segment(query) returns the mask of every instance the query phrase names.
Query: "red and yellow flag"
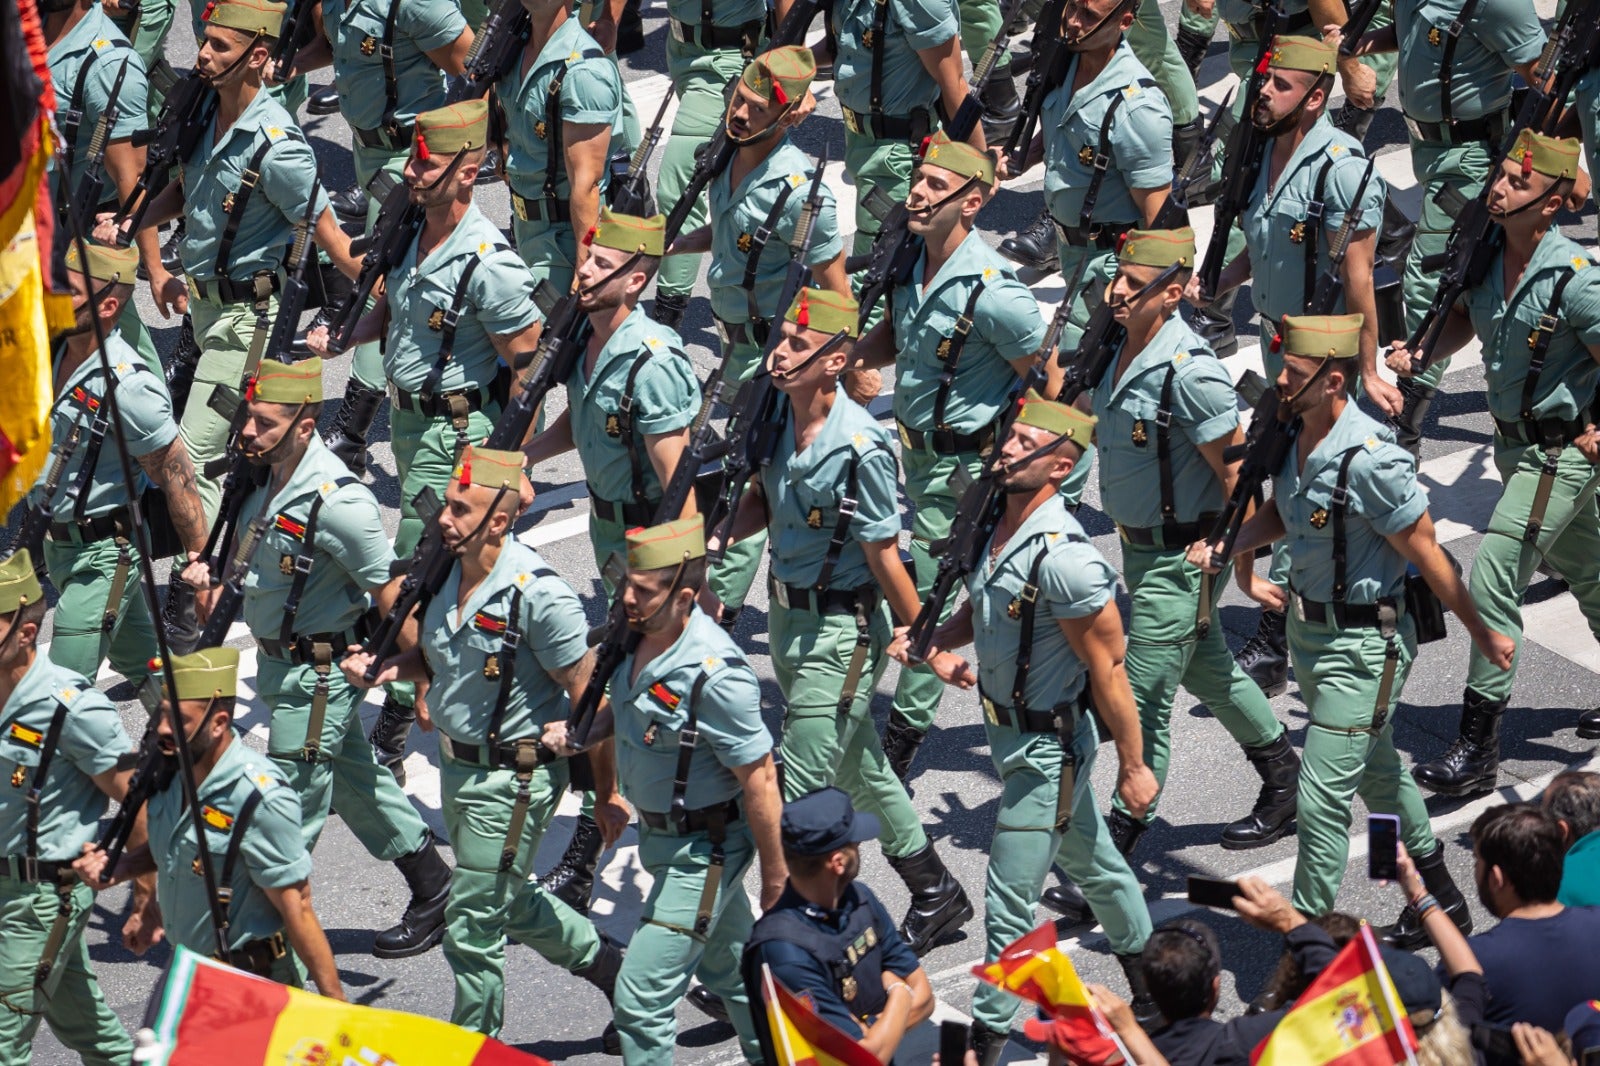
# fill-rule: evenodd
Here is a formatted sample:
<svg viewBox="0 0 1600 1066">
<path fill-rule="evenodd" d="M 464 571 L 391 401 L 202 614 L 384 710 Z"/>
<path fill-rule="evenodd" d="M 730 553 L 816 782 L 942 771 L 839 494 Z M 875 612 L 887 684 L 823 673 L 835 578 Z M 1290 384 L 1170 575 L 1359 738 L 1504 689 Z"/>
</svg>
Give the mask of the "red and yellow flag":
<svg viewBox="0 0 1600 1066">
<path fill-rule="evenodd" d="M 792 993 L 773 977 L 769 966 L 762 965 L 762 995 L 777 1062 L 774 1066 L 881 1066 L 880 1060 L 856 1041 L 817 1015 L 803 999 Z"/>
<path fill-rule="evenodd" d="M 160 996 L 152 1029 L 157 1042 L 155 1062 L 159 1066 L 255 1066 L 343 1066 L 354 1063 L 363 1066 L 551 1066 L 546 1060 L 511 1049 L 497 1041 L 435 1019 L 400 1012 L 342 1003 L 250 975 L 178 947 Z"/>
<path fill-rule="evenodd" d="M 1027 1022 L 1026 1031 L 1029 1038 L 1048 1041 L 1078 1062 L 1102 1066 L 1115 1066 L 1129 1060 L 1129 1055 L 1098 1008 L 1069 958 L 1057 945 L 1055 925 L 1047 922 L 1003 950 L 996 962 L 974 966 L 974 975 L 1044 1009 L 1053 1020 L 1049 1023 Z"/>
<path fill-rule="evenodd" d="M 1271 1034 L 1252 1053 L 1251 1066 L 1389 1066 L 1415 1062 L 1416 1036 L 1405 1014 L 1369 926 L 1363 923 L 1359 936 L 1353 938 L 1303 994 Z"/>
</svg>

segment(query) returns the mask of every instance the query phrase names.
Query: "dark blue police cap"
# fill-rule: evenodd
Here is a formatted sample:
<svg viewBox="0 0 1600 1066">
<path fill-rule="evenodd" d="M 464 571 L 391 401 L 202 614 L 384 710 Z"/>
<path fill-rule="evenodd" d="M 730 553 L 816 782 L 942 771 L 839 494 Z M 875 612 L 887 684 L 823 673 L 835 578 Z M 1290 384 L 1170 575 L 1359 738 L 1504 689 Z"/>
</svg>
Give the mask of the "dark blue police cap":
<svg viewBox="0 0 1600 1066">
<path fill-rule="evenodd" d="M 828 787 L 806 794 L 784 805 L 781 825 L 782 841 L 785 851 L 802 856 L 826 855 L 845 846 L 878 837 L 881 829 L 879 819 L 873 814 L 855 811 L 848 795 L 838 788 Z"/>
</svg>

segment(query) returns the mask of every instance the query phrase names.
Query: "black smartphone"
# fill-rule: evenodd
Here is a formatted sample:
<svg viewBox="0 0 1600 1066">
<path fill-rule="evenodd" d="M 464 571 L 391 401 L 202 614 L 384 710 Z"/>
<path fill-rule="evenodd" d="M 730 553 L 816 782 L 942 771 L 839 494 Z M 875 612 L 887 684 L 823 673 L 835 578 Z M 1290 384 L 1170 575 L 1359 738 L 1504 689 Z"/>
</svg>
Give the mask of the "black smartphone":
<svg viewBox="0 0 1600 1066">
<path fill-rule="evenodd" d="M 939 1056 L 941 1064 L 962 1064 L 965 1060 L 969 1036 L 969 1027 L 964 1023 L 953 1020 L 944 1020 L 940 1026 Z"/>
<path fill-rule="evenodd" d="M 1521 1062 L 1521 1055 L 1517 1048 L 1511 1031 L 1475 1022 L 1471 1027 L 1470 1039 L 1473 1046 L 1483 1051 L 1488 1062 L 1493 1063 L 1502 1060 L 1513 1062 Z"/>
<path fill-rule="evenodd" d="M 1600 1046 L 1585 1048 L 1578 1060 L 1580 1066 L 1600 1066 Z"/>
<path fill-rule="evenodd" d="M 1236 881 L 1194 875 L 1190 875 L 1187 880 L 1187 897 L 1189 901 L 1204 906 L 1230 910 L 1234 909 L 1233 898 L 1242 894 Z"/>
<path fill-rule="evenodd" d="M 1398 851 L 1400 825 L 1398 816 L 1393 814 L 1373 813 L 1368 816 L 1369 878 L 1373 880 L 1395 881 L 1399 878 Z"/>
</svg>

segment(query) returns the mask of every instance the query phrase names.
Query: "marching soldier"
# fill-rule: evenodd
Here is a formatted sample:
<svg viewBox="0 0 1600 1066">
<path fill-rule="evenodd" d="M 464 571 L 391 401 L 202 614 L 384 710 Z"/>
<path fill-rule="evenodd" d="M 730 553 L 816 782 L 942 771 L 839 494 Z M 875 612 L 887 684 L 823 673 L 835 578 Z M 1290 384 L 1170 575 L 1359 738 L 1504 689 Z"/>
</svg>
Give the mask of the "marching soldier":
<svg viewBox="0 0 1600 1066">
<path fill-rule="evenodd" d="M 1035 297 L 972 227 L 995 182 L 995 164 L 987 154 L 939 135 L 932 138 L 907 199 L 910 231 L 924 239 L 924 251 L 910 281 L 888 294 L 889 313 L 860 340 L 850 364 L 854 367 L 896 366 L 895 414 L 902 446 L 906 493 L 914 509 L 910 549 L 919 600 L 931 589 L 937 562 L 930 544 L 948 536 L 960 494 L 955 482 L 958 467 L 975 477 L 985 454 L 993 446 L 997 420 L 1014 395 L 1018 381 L 1035 363 L 1045 330 Z M 903 781 L 937 712 L 943 685 L 925 666 L 902 670 L 884 740 L 886 758 Z M 1054 369 L 1052 389 L 1061 375 Z"/>
<path fill-rule="evenodd" d="M 1257 183 L 1239 218 L 1245 243 L 1221 271 L 1215 294 L 1202 294 L 1198 277 L 1190 279 L 1185 295 L 1194 303 L 1214 302 L 1249 280 L 1255 309 L 1262 317 L 1262 356 L 1269 378 L 1276 378 L 1282 364 L 1277 341 L 1284 317 L 1304 313 L 1331 261 L 1330 248 L 1350 212 L 1362 212 L 1340 269 L 1344 290 L 1334 309 L 1362 315 L 1360 385 L 1384 412 L 1399 410 L 1401 394 L 1375 373 L 1378 319 L 1372 277 L 1378 227 L 1385 195 L 1382 178 L 1373 169 L 1363 192 L 1362 183 L 1369 166 L 1358 141 L 1334 127 L 1325 112 L 1338 57 L 1336 40 L 1279 36 L 1273 44 L 1267 78 L 1250 121 L 1272 139 Z M 1242 586 L 1263 606 L 1256 633 L 1237 655 L 1240 666 L 1270 699 L 1287 690 L 1288 659 L 1282 591 L 1287 575 L 1286 546 L 1278 546 L 1266 582 L 1255 580 L 1248 559 L 1240 576 Z"/>
<path fill-rule="evenodd" d="M 1488 625 L 1521 643 L 1521 603 L 1536 568 L 1545 561 L 1565 579 L 1594 632 L 1600 635 L 1600 586 L 1592 577 L 1600 544 L 1594 501 L 1600 482 L 1600 432 L 1596 431 L 1594 401 L 1600 361 L 1600 272 L 1585 250 L 1553 228 L 1578 174 L 1581 147 L 1577 139 L 1556 139 L 1524 131 L 1493 177 L 1488 207 L 1504 231 L 1504 245 L 1483 282 L 1458 301 L 1438 346 L 1446 357 L 1476 335 L 1482 341 L 1489 410 L 1495 421 L 1494 457 L 1505 486 L 1474 559 L 1470 580 L 1472 599 Z M 1494 789 L 1497 780 L 1501 725 L 1516 671 L 1504 669 L 1495 658 L 1475 649 L 1470 660 L 1459 735 L 1440 759 L 1417 767 L 1417 783 L 1441 795 L 1462 796 Z M 1410 374 L 1410 353 L 1398 346 L 1388 360 L 1397 373 Z M 1592 733 L 1600 716 L 1590 711 L 1584 723 Z"/>
<path fill-rule="evenodd" d="M 986 565 L 967 577 L 968 599 L 936 632 L 926 665 L 942 683 L 980 691 L 991 754 L 1004 787 L 986 881 L 986 958 L 993 961 L 1005 947 L 1034 928 L 1034 906 L 1052 862 L 1058 862 L 1085 895 L 1131 985 L 1134 1009 L 1143 1024 L 1158 1014 L 1145 988 L 1139 955 L 1153 927 L 1138 883 L 1098 812 L 1091 782 L 1098 739 L 1086 698 L 1092 689 L 1097 710 L 1112 732 L 1118 758 L 1117 793 L 1136 820 L 1157 797 L 1158 782 L 1142 759 L 1136 706 L 1123 665 L 1122 621 L 1115 600 L 1116 571 L 1094 549 L 1061 495 L 1061 487 L 1093 436 L 1095 420 L 1070 406 L 1051 402 L 1029 392 L 1001 449 L 1006 508 L 989 541 Z M 974 997 L 972 1041 L 984 1066 L 998 1062 L 1019 1003 L 1000 988 L 980 984 Z M 952 650 L 973 642 L 978 669 Z M 906 646 L 902 635 L 893 652 L 904 663 Z"/>
<path fill-rule="evenodd" d="M 130 509 L 144 507 L 148 500 L 130 497 L 123 477 L 116 429 L 109 424 L 108 393 L 112 393 L 130 453 L 147 480 L 144 493 L 162 492 L 171 523 L 147 522 L 160 553 L 173 532 L 192 560 L 204 550 L 209 531 L 196 485 L 196 471 L 173 418 L 166 384 L 122 338 L 118 326 L 130 304 L 139 253 L 86 241 L 87 267 L 73 244 L 66 260 L 76 322 L 60 349 L 54 372 L 56 399 L 51 410 L 52 456 L 50 466 L 32 492 L 31 505 L 48 509 L 51 519 L 43 545 L 43 562 L 60 596 L 49 653 L 53 661 L 85 677 L 96 677 L 109 652 L 113 667 L 136 683 L 144 677 L 157 646 L 151 618 L 139 587 L 139 545 L 134 542 Z M 109 386 L 98 354 L 91 318 L 100 319 L 113 379 Z"/>
<path fill-rule="evenodd" d="M 229 944 L 224 961 L 237 968 L 296 988 L 309 976 L 323 996 L 345 1001 L 331 947 L 311 906 L 311 859 L 302 836 L 299 801 L 276 761 L 252 751 L 233 728 L 239 650 L 220 646 L 172 659 L 178 713 L 193 762 L 194 782 L 206 827 L 206 845 L 218 884 L 218 900 L 208 899 L 184 788 L 174 780 L 148 803 L 149 840 L 144 846 L 130 846 L 114 871 L 107 871 L 105 851 L 89 852 L 73 864 L 84 881 L 97 890 L 153 871 L 157 873 L 155 893 L 141 914 L 147 930 L 163 928 L 172 942 L 209 957 L 214 954 L 213 903 L 226 915 Z M 167 703 L 173 694 L 158 686 L 157 742 L 162 753 L 173 757 L 180 739 L 174 735 Z M 107 885 L 100 878 L 108 872 L 114 875 Z"/>
<path fill-rule="evenodd" d="M 764 911 L 775 904 L 787 880 L 780 839 L 781 804 L 769 733 L 761 719 L 758 681 L 730 637 L 696 607 L 696 591 L 705 581 L 705 541 L 699 517 L 628 532 L 627 579 L 622 593 L 630 627 L 640 637 L 636 650 L 624 658 L 610 684 L 610 702 L 598 712 L 587 738 L 592 745 L 616 735 L 616 780 L 639 814 L 639 860 L 654 880 L 616 984 L 615 1017 L 627 1066 L 653 1066 L 670 1058 L 676 1039 L 675 1010 L 693 975 L 724 1002 L 748 1062 L 761 1062 L 738 959 L 754 921 L 743 883 L 751 863 L 759 856 L 760 905 Z M 628 815 L 606 775 L 597 775 L 597 805 L 603 825 Z M 559 754 L 571 755 L 564 722 L 546 725 L 545 743 Z"/>
<path fill-rule="evenodd" d="M 789 312 L 770 369 L 775 387 L 785 396 L 776 456 L 741 502 L 731 537 L 765 523 L 769 528 L 770 643 L 774 670 L 787 705 L 782 735 L 785 795 L 790 799 L 838 782 L 862 807 L 874 810 L 884 822 L 883 853 L 912 895 L 900 934 L 919 956 L 954 934 L 974 912 L 964 890 L 942 863 L 881 746 L 870 712 L 873 691 L 887 664 L 883 652 L 891 637 L 890 612 L 907 623 L 919 613 L 920 599 L 898 551 L 900 523 L 894 453 L 889 435 L 865 410 L 840 392 L 837 381 L 848 360 L 847 343 L 856 333 L 860 310 L 853 297 L 804 288 Z"/>
<path fill-rule="evenodd" d="M 1359 794 L 1369 810 L 1398 814 L 1406 847 L 1441 905 L 1464 930 L 1470 930 L 1470 911 L 1450 877 L 1418 789 L 1394 745 L 1394 715 L 1417 645 L 1417 621 L 1407 609 L 1407 564 L 1413 565 L 1447 610 L 1454 611 L 1478 647 L 1503 671 L 1512 661 L 1514 642 L 1487 627 L 1437 541 L 1413 462 L 1352 399 L 1364 332 L 1360 315 L 1286 317 L 1283 323 L 1282 366 L 1277 382 L 1284 418 L 1299 418 L 1303 425 L 1274 481 L 1273 496 L 1242 526 L 1232 558 L 1249 560 L 1256 547 L 1287 540 L 1291 607 L 1288 639 L 1310 718 L 1303 754 L 1297 815 L 1299 848 L 1294 880 L 1293 906 L 1304 914 L 1323 914 L 1332 909 L 1347 860 L 1352 797 Z M 1419 920 L 1405 915 L 1389 933 L 1398 946 L 1413 947 L 1427 941 Z M 1198 541 L 1188 549 L 1189 562 L 1212 575 L 1222 544 Z"/>
<path fill-rule="evenodd" d="M 77 882 L 71 865 L 91 839 L 110 798 L 122 802 L 131 777 L 130 744 L 115 706 L 83 676 L 40 655 L 36 641 L 48 608 L 28 550 L 24 547 L 0 563 L 0 753 L 0 770 L 13 786 L 0 790 L 0 1008 L 0 1064 L 24 1066 L 31 1061 L 34 1037 L 41 1020 L 47 1020 L 55 1036 L 87 1064 L 127 1063 L 133 1045 L 100 991 L 83 936 L 92 908 L 92 891 Z M 134 887 L 136 912 L 152 889 L 147 879 Z M 144 819 L 138 819 L 129 842 L 143 843 Z"/>
<path fill-rule="evenodd" d="M 314 357 L 292 365 L 265 360 L 247 392 L 248 415 L 240 431 L 241 448 L 255 466 L 267 468 L 266 482 L 244 498 L 239 514 L 252 525 L 238 536 L 259 538 L 251 551 L 242 615 L 258 646 L 257 689 L 270 710 L 268 755 L 277 772 L 299 795 L 305 847 L 314 847 L 334 803 L 354 835 L 375 858 L 395 864 L 412 892 L 400 923 L 376 936 L 372 953 L 383 959 L 423 953 L 440 940 L 451 872 L 438 853 L 432 837 L 389 771 L 376 763 L 370 743 L 361 735 L 358 709 L 364 693 L 347 683 L 334 658 L 359 639 L 369 597 L 387 585 L 392 558 L 375 498 L 322 443 L 315 430 L 323 399 L 321 359 Z M 198 604 L 202 619 L 209 615 L 219 593 L 205 588 L 209 572 L 203 562 L 191 564 L 184 576 L 199 589 Z"/>
<path fill-rule="evenodd" d="M 534 855 L 570 777 L 567 761 L 541 761 L 540 733 L 547 722 L 565 720 L 568 700 L 580 696 L 593 669 L 584 610 L 576 594 L 535 552 L 510 536 L 523 479 L 521 454 L 468 447 L 452 480 L 439 521 L 445 543 L 460 562 L 429 605 L 415 647 L 383 664 L 377 682 L 431 680 L 432 721 L 440 740 L 443 814 L 458 862 L 445 911 L 444 953 L 456 980 L 452 1023 L 496 1037 L 503 1022 L 505 944 L 508 936 L 598 987 L 611 1001 L 622 954 L 592 923 L 528 878 Z M 372 657 L 357 648 L 342 664 L 351 685 L 363 688 Z M 613 774 L 609 742 L 589 754 Z M 606 1026 L 606 1053 L 621 1051 L 615 1028 Z M 606 827 L 614 839 L 626 826 L 621 819 Z"/>
</svg>

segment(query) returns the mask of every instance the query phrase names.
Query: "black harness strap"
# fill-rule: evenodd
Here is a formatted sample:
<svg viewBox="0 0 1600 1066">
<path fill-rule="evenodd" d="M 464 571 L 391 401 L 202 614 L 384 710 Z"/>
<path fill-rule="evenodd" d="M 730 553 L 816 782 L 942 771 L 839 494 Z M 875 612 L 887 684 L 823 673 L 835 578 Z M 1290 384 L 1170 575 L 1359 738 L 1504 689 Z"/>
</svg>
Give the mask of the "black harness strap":
<svg viewBox="0 0 1600 1066">
<path fill-rule="evenodd" d="M 36 865 L 39 861 L 39 835 L 40 807 L 44 783 L 59 745 L 60 737 L 69 708 L 69 702 L 58 698 L 40 750 L 40 759 L 26 796 L 25 830 L 26 840 L 26 862 L 35 868 L 25 872 L 31 877 L 36 877 Z"/>
<path fill-rule="evenodd" d="M 379 49 L 384 75 L 385 104 L 380 126 L 393 142 L 399 139 L 399 131 L 394 120 L 399 104 L 397 73 L 395 63 L 394 45 L 397 28 L 398 12 L 402 0 L 391 0 L 390 7 L 385 19 Z"/>
<path fill-rule="evenodd" d="M 91 45 L 89 52 L 77 73 L 68 106 L 57 111 L 57 120 L 62 132 L 64 163 L 61 171 L 62 189 L 67 190 L 76 159 L 77 142 L 84 115 L 83 101 L 88 77 L 100 56 L 99 50 Z M 112 40 L 108 42 L 113 49 L 129 48 L 130 44 L 121 40 Z"/>
<path fill-rule="evenodd" d="M 830 589 L 832 576 L 849 536 L 850 524 L 859 507 L 859 475 L 860 453 L 852 450 L 846 469 L 846 487 L 838 501 L 838 512 L 831 535 L 827 551 L 814 586 L 819 593 Z"/>
<path fill-rule="evenodd" d="M 466 304 L 471 279 L 482 260 L 481 256 L 475 255 L 466 262 L 452 295 L 450 308 L 443 312 L 440 327 L 441 338 L 439 351 L 422 389 L 423 394 L 438 396 L 441 390 L 443 374 L 452 360 L 460 320 Z M 451 395 L 447 399 L 451 424 L 456 434 L 455 458 L 459 459 L 469 442 L 468 433 L 471 412 L 469 400 L 463 395 Z M 509 250 L 509 246 L 495 243 L 494 250 Z"/>
<path fill-rule="evenodd" d="M 58 746 L 68 709 L 68 703 L 58 698 L 56 708 L 42 745 L 40 760 L 26 798 L 26 854 L 24 860 L 24 874 L 31 880 L 38 880 L 38 842 L 40 807 L 43 784 Z M 46 942 L 35 970 L 34 987 L 37 993 L 46 984 L 64 945 L 72 911 L 71 897 L 75 882 L 57 878 L 54 888 L 57 894 L 57 911 L 47 935 Z"/>
<path fill-rule="evenodd" d="M 231 905 L 232 895 L 232 882 L 247 829 L 257 808 L 263 799 L 263 793 L 253 788 L 245 799 L 231 828 L 218 881 L 217 891 L 218 901 L 225 916 Z"/>
<path fill-rule="evenodd" d="M 653 354 L 647 346 L 631 365 L 623 386 L 623 394 L 620 399 L 617 417 L 620 435 L 629 442 L 625 449 L 629 460 L 633 502 L 649 506 L 648 488 L 645 475 L 644 446 L 642 439 L 637 439 L 633 417 L 635 387 L 640 373 Z"/>
<path fill-rule="evenodd" d="M 756 303 L 755 290 L 760 260 L 781 218 L 795 187 L 794 183 L 786 180 L 768 215 L 754 234 L 742 235 L 739 242 L 740 250 L 746 252 L 745 270 L 739 285 L 746 291 L 750 333 L 756 343 L 765 347 L 770 333 L 770 324 Z"/>
<path fill-rule="evenodd" d="M 1348 486 L 1349 469 L 1356 455 L 1365 448 L 1362 444 L 1345 451 L 1341 459 L 1334 491 L 1331 495 L 1329 507 L 1333 538 L 1332 553 L 1333 567 L 1332 610 L 1335 621 L 1341 627 L 1345 626 L 1344 609 L 1348 588 L 1346 518 L 1349 497 Z M 1325 727 L 1337 732 L 1378 734 L 1385 725 L 1399 657 L 1400 643 L 1398 637 L 1398 609 L 1394 600 L 1386 597 L 1380 599 L 1376 605 L 1380 622 L 1379 629 L 1386 642 L 1384 666 L 1370 724 L 1364 727 Z"/>
<path fill-rule="evenodd" d="M 1460 37 L 1475 14 L 1478 0 L 1465 0 L 1457 16 L 1447 28 L 1443 45 L 1439 78 L 1441 117 L 1443 126 L 1450 127 L 1454 123 L 1452 99 L 1453 59 Z"/>
<path fill-rule="evenodd" d="M 960 360 L 973 325 L 976 306 L 985 288 L 984 280 L 979 279 L 974 286 L 959 317 L 954 324 L 951 335 L 940 340 L 935 353 L 942 366 L 938 387 L 934 399 L 934 429 L 939 430 L 950 430 L 946 417 L 947 406 L 959 367 Z"/>
<path fill-rule="evenodd" d="M 1566 287 L 1576 275 L 1576 271 L 1566 270 L 1557 280 L 1547 309 L 1541 316 L 1533 331 L 1529 334 L 1528 343 L 1531 353 L 1521 392 L 1519 416 L 1526 421 L 1538 420 L 1534 408 L 1541 377 L 1545 367 L 1545 362 L 1554 334 L 1560 323 L 1559 314 L 1561 301 Z"/>
<path fill-rule="evenodd" d="M 546 91 L 546 116 L 543 124 L 544 132 L 540 135 L 548 144 L 545 179 L 540 199 L 553 202 L 559 199 L 560 178 L 565 172 L 563 141 L 563 120 L 561 114 L 561 92 L 572 61 L 570 57 L 563 61 Z M 589 59 L 604 54 L 594 49 L 583 49 L 578 59 Z M 535 131 L 538 135 L 540 124 L 536 124 Z"/>
<path fill-rule="evenodd" d="M 229 195 L 232 202 L 227 208 L 228 215 L 219 243 L 215 267 L 215 277 L 220 280 L 230 279 L 231 255 L 248 204 L 261 176 L 260 172 L 268 155 L 277 142 L 269 136 L 266 141 L 259 146 L 242 173 L 238 190 Z M 291 128 L 284 131 L 285 136 L 294 140 L 304 141 L 303 135 Z"/>
<path fill-rule="evenodd" d="M 1309 302 L 1316 291 L 1319 272 L 1318 257 L 1326 208 L 1325 189 L 1328 174 L 1334 161 L 1330 158 L 1324 160 L 1315 180 L 1312 200 L 1307 204 L 1305 219 L 1300 224 L 1304 251 L 1302 303 Z"/>
<path fill-rule="evenodd" d="M 691 689 L 685 722 L 679 733 L 679 743 L 669 818 L 681 835 L 689 833 L 689 817 L 686 805 L 686 796 L 693 755 L 698 741 L 697 712 L 698 701 L 710 674 L 702 667 Z M 712 853 L 692 932 L 694 936 L 705 937 L 709 931 L 717 893 L 726 860 L 724 845 L 726 837 L 726 805 L 706 810 L 708 836 L 712 845 Z M 723 661 L 729 666 L 745 666 L 744 659 L 730 658 Z"/>
<path fill-rule="evenodd" d="M 1163 543 L 1168 546 L 1181 542 L 1175 497 L 1175 483 L 1172 465 L 1171 434 L 1173 395 L 1177 364 L 1173 361 L 1168 367 L 1162 385 L 1156 417 L 1156 450 L 1163 535 Z"/>
<path fill-rule="evenodd" d="M 869 39 L 864 41 L 871 51 L 869 92 L 872 116 L 874 120 L 883 113 L 883 100 L 887 30 L 889 14 L 889 0 L 875 0 L 872 24 L 868 32 Z"/>
<path fill-rule="evenodd" d="M 1087 229 L 1091 226 L 1100 188 L 1112 163 L 1110 136 L 1113 121 L 1125 95 L 1124 88 L 1119 88 L 1115 93 L 1104 114 L 1099 128 L 1097 145 L 1092 155 L 1088 154 L 1087 146 L 1079 154 L 1080 162 L 1093 168 L 1093 173 L 1086 189 L 1080 212 L 1079 223 L 1080 228 Z M 1146 90 L 1156 87 L 1156 82 L 1147 78 L 1136 79 L 1135 84 Z"/>
<path fill-rule="evenodd" d="M 498 748 L 505 715 L 508 708 L 515 674 L 515 654 L 521 640 L 520 615 L 523 599 L 521 589 L 513 591 L 508 606 L 508 612 L 499 652 L 499 682 L 495 704 L 491 712 L 486 734 L 486 746 L 491 754 Z M 546 570 L 539 572 L 538 577 L 552 572 Z"/>
</svg>

